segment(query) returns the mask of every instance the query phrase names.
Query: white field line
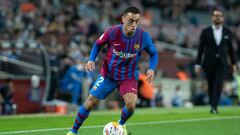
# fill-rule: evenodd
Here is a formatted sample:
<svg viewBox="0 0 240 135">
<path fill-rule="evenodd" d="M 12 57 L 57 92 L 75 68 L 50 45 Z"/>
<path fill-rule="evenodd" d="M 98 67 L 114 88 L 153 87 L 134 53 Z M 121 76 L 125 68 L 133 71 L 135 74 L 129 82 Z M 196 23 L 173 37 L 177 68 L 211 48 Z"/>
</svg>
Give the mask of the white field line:
<svg viewBox="0 0 240 135">
<path fill-rule="evenodd" d="M 164 124 L 176 123 L 193 122 L 204 121 L 217 120 L 234 119 L 239 119 L 240 117 L 240 116 L 226 116 L 224 117 L 219 117 L 203 118 L 186 119 L 180 120 L 176 120 L 160 121 L 144 122 L 128 123 L 127 126 L 146 125 L 149 125 Z M 58 128 L 42 129 L 28 130 L 14 131 L 4 132 L 0 132 L 0 135 L 18 134 L 23 133 L 28 133 L 41 132 L 56 131 L 67 130 L 71 128 L 72 127 L 67 127 L 69 128 Z M 82 129 L 97 128 L 101 128 L 105 125 L 97 125 L 95 126 L 84 126 L 80 128 Z"/>
</svg>

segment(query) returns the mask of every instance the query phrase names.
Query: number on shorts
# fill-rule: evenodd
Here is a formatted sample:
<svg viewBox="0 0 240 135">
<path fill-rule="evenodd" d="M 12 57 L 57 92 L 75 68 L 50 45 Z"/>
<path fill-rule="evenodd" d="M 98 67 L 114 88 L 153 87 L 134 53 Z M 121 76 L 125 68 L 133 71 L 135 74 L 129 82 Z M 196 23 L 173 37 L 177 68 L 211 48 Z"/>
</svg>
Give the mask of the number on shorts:
<svg viewBox="0 0 240 135">
<path fill-rule="evenodd" d="M 98 81 L 96 82 L 96 86 L 99 86 L 101 82 L 102 83 L 104 81 L 104 77 L 100 77 Z"/>
</svg>

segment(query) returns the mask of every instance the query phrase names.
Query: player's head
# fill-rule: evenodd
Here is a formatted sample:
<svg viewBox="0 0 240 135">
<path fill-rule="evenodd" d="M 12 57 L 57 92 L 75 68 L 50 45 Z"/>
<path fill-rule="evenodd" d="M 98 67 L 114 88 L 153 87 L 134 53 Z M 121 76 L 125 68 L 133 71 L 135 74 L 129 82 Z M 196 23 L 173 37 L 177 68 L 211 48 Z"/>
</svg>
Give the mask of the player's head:
<svg viewBox="0 0 240 135">
<path fill-rule="evenodd" d="M 124 12 L 122 17 L 122 21 L 124 26 L 124 31 L 127 36 L 132 36 L 136 30 L 138 26 L 140 21 L 141 13 L 139 9 L 135 7 L 128 7 Z"/>
<path fill-rule="evenodd" d="M 212 15 L 211 20 L 212 18 L 212 23 L 215 25 L 222 25 L 224 21 L 224 14 L 222 10 L 217 8 L 213 10 L 212 11 Z"/>
</svg>

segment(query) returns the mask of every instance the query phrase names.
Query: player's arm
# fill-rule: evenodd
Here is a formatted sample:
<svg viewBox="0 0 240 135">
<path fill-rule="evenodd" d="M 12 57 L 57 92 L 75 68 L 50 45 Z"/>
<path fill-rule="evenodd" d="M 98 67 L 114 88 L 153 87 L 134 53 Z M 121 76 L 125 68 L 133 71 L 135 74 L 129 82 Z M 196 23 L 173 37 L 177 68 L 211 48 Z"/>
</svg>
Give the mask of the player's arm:
<svg viewBox="0 0 240 135">
<path fill-rule="evenodd" d="M 93 71 L 91 70 L 95 69 L 95 60 L 100 51 L 101 47 L 107 43 L 109 38 L 108 33 L 108 31 L 105 32 L 105 33 L 100 36 L 94 44 L 90 54 L 90 56 L 85 68 L 87 71 Z"/>
<path fill-rule="evenodd" d="M 150 57 L 149 62 L 149 70 L 148 68 L 146 75 L 147 73 L 147 80 L 150 84 L 153 80 L 154 76 L 154 70 L 156 69 L 158 61 L 158 53 L 156 48 L 149 34 L 145 32 L 143 34 L 143 40 L 144 50 L 148 53 Z"/>
<path fill-rule="evenodd" d="M 101 46 L 97 45 L 96 46 L 96 42 L 93 46 L 92 50 L 91 51 L 90 56 L 85 68 L 86 68 L 87 71 L 93 71 L 91 70 L 95 69 L 95 60 L 97 56 L 100 51 Z"/>
</svg>

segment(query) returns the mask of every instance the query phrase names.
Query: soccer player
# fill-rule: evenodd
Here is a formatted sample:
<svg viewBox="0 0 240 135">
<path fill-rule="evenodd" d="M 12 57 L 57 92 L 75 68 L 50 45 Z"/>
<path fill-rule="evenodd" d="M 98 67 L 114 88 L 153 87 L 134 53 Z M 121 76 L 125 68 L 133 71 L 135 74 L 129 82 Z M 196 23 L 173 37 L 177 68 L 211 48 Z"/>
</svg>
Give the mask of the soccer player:
<svg viewBox="0 0 240 135">
<path fill-rule="evenodd" d="M 119 124 L 125 126 L 125 122 L 131 117 L 134 112 L 137 98 L 137 86 L 138 74 L 137 65 L 139 61 L 142 49 L 148 53 L 150 57 L 149 64 L 149 68 L 146 73 L 148 83 L 152 82 L 154 75 L 154 71 L 156 68 L 158 60 L 158 54 L 156 49 L 149 34 L 143 30 L 138 27 L 141 17 L 141 13 L 139 9 L 135 7 L 129 7 L 125 9 L 122 19 L 123 24 L 113 26 L 104 32 L 97 40 L 92 48 L 89 60 L 86 65 L 86 70 L 93 71 L 95 67 L 95 60 L 99 52 L 101 47 L 106 44 L 107 46 L 107 53 L 105 58 L 99 75 L 91 90 L 89 96 L 85 102 L 80 108 L 76 117 L 74 124 L 72 128 L 66 135 L 76 135 L 80 127 L 83 123 L 85 119 L 89 116 L 90 111 L 102 100 L 106 98 L 117 87 L 119 92 L 122 97 L 123 97 L 125 104 L 123 108 Z"/>
</svg>

